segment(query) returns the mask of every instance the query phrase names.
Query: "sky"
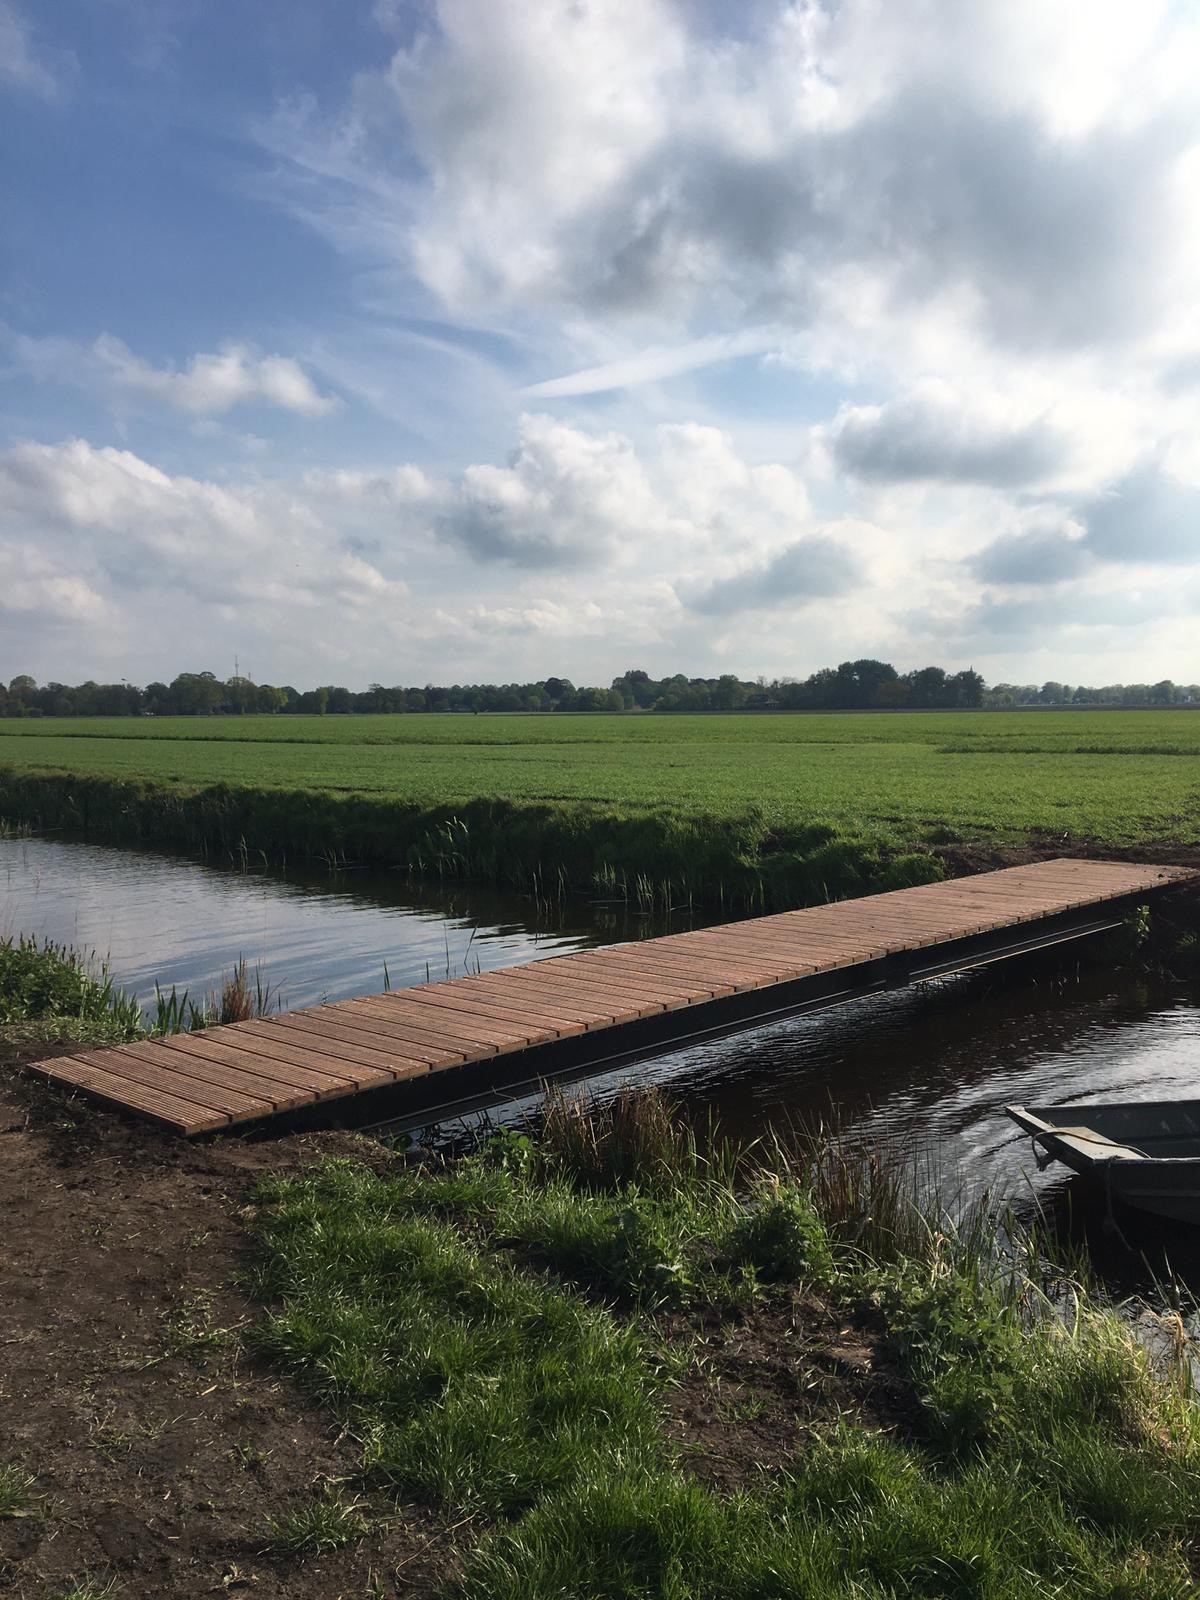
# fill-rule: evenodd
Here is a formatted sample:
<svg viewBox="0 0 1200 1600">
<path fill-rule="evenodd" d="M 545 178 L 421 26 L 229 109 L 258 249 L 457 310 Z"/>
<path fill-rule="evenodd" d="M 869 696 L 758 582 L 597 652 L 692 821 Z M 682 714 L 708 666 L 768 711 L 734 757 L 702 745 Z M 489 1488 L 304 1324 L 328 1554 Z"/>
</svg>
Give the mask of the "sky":
<svg viewBox="0 0 1200 1600">
<path fill-rule="evenodd" d="M 1200 658 L 1200 6 L 1145 0 L 570 0 L 0 0 L 0 677 L 150 681 L 189 669 L 304 686 L 570 679 L 604 684 L 623 671 L 797 675 L 855 656 L 978 670 L 991 682 L 1197 680 Z"/>
</svg>

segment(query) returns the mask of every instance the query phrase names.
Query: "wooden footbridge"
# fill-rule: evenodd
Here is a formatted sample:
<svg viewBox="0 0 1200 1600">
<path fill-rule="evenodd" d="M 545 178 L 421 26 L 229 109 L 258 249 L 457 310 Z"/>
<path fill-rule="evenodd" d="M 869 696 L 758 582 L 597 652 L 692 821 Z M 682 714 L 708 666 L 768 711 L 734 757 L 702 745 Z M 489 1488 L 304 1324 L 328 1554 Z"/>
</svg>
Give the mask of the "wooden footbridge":
<svg viewBox="0 0 1200 1600">
<path fill-rule="evenodd" d="M 697 1041 L 1113 929 L 1128 911 L 1158 892 L 1200 875 L 1187 869 L 1089 860 L 1060 859 L 654 939 L 608 946 L 400 991 L 108 1049 L 84 1050 L 36 1064 L 29 1070 L 48 1081 L 191 1136 L 374 1091 L 404 1091 L 373 1098 L 378 1111 L 450 1104 L 508 1083 L 532 1084 L 559 1074 L 603 1070 Z"/>
</svg>

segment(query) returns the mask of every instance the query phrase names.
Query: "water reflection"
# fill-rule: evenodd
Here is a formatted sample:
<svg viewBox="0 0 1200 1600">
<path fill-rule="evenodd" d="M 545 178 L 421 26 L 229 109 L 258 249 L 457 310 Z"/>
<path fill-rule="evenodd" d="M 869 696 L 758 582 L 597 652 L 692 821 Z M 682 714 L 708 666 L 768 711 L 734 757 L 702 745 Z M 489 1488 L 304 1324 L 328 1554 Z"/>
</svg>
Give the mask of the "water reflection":
<svg viewBox="0 0 1200 1600">
<path fill-rule="evenodd" d="M 619 939 L 632 939 L 693 925 L 685 913 L 676 913 L 669 922 L 639 916 L 621 903 L 569 902 L 561 907 L 540 905 L 529 898 L 451 886 L 416 886 L 403 873 L 246 870 L 164 854 L 130 851 L 58 839 L 0 840 L 0 935 L 31 932 L 106 958 L 117 984 L 152 1002 L 156 985 L 204 995 L 241 956 L 259 968 L 288 1010 L 382 990 L 387 980 L 394 987 L 513 964 Z"/>
</svg>

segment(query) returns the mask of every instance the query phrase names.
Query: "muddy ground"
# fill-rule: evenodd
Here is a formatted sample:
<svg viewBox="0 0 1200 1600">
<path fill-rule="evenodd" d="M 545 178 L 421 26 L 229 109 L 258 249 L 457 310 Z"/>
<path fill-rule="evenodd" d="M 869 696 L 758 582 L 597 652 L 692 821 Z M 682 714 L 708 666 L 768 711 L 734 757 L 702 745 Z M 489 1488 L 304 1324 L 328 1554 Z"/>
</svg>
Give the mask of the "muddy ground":
<svg viewBox="0 0 1200 1600">
<path fill-rule="evenodd" d="M 256 1311 L 233 1287 L 246 1238 L 240 1214 L 259 1178 L 268 1172 L 296 1171 L 330 1154 L 379 1154 L 379 1148 L 339 1133 L 189 1144 L 19 1079 L 12 1070 L 23 1051 L 9 1047 L 0 1060 L 0 1463 L 22 1468 L 37 1480 L 32 1514 L 0 1522 L 0 1591 L 27 1600 L 63 1595 L 82 1581 L 113 1582 L 113 1595 L 190 1600 L 209 1594 L 331 1600 L 432 1592 L 453 1566 L 455 1534 L 428 1513 L 365 1496 L 369 1535 L 355 1547 L 297 1562 L 266 1554 L 269 1518 L 306 1499 L 315 1485 L 351 1478 L 350 1493 L 361 1496 L 354 1444 L 338 1437 L 331 1419 L 247 1352 L 241 1335 Z"/>
</svg>

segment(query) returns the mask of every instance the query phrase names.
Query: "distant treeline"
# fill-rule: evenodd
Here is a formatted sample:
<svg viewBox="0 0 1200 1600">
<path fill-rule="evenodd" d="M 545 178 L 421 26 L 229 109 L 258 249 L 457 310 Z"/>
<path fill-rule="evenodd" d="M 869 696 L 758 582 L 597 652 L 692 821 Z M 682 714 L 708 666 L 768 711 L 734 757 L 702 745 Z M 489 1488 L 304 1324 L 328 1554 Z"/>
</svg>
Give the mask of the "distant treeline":
<svg viewBox="0 0 1200 1600">
<path fill-rule="evenodd" d="M 655 680 L 642 670 L 627 671 L 606 687 L 575 686 L 569 679 L 553 676 L 531 683 L 407 687 L 373 684 L 363 692 L 332 684 L 306 690 L 254 682 L 238 675 L 223 681 L 210 672 L 181 673 L 169 683 L 153 682 L 142 688 L 127 683 L 39 684 L 25 674 L 0 687 L 0 717 L 173 715 L 321 714 L 456 712 L 583 712 L 640 710 L 657 712 L 951 709 L 1022 706 L 1190 704 L 1200 702 L 1200 688 L 1163 681 L 1153 685 L 1116 685 L 1095 689 L 1049 682 L 1041 686 L 997 684 L 990 689 L 973 669 L 953 673 L 931 666 L 901 674 L 887 662 L 862 659 L 817 671 L 805 679 L 743 680 L 729 673 L 716 678 L 690 678 L 682 674 Z"/>
</svg>

